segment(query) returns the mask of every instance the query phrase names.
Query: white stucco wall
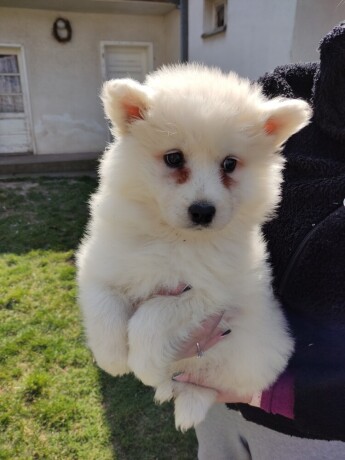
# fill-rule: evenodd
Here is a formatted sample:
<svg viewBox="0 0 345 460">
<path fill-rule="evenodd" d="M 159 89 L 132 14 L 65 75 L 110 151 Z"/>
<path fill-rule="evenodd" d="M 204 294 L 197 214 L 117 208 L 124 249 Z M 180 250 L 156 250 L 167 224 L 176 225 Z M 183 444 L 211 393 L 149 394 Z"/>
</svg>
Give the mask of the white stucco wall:
<svg viewBox="0 0 345 460">
<path fill-rule="evenodd" d="M 107 129 L 98 94 L 102 82 L 101 69 L 100 41 L 140 41 L 153 42 L 154 68 L 177 59 L 179 46 L 178 40 L 173 40 L 176 25 L 176 11 L 166 16 L 147 16 L 80 13 L 0 8 L 0 44 L 20 44 L 24 46 L 28 79 L 34 135 L 37 153 L 66 153 L 97 152 L 103 150 L 107 140 Z M 51 33 L 53 22 L 59 15 L 70 20 L 73 30 L 73 37 L 70 43 L 60 44 L 53 38 Z M 169 32 L 169 41 L 165 38 Z"/>
<path fill-rule="evenodd" d="M 318 45 L 320 41 L 331 29 L 342 21 L 345 21 L 345 2 L 338 0 L 298 0 L 297 4 L 293 43 L 292 42 L 291 61 L 294 62 L 317 61 L 319 58 Z"/>
<path fill-rule="evenodd" d="M 244 76 L 254 79 L 277 66 L 289 62 L 296 6 L 296 0 L 228 0 L 228 6 L 227 29 L 225 33 L 202 39 L 203 27 L 203 9 L 204 1 L 196 0 L 189 0 L 189 56 L 191 60 L 204 62 L 208 65 L 218 66 L 227 71 L 233 70 Z"/>
<path fill-rule="evenodd" d="M 319 41 L 336 25 L 345 19 L 345 1 L 337 0 L 228 0 L 227 29 L 225 33 L 202 39 L 203 27 L 204 0 L 189 0 L 189 52 L 190 60 L 203 62 L 209 65 L 219 66 L 226 71 L 233 70 L 244 76 L 254 79 L 280 65 L 296 62 L 316 61 L 320 58 L 317 50 Z"/>
<path fill-rule="evenodd" d="M 180 14 L 179 10 L 175 9 L 169 13 L 164 16 L 163 30 L 163 34 L 165 45 L 165 58 L 164 63 L 168 64 L 177 63 L 180 59 Z"/>
</svg>

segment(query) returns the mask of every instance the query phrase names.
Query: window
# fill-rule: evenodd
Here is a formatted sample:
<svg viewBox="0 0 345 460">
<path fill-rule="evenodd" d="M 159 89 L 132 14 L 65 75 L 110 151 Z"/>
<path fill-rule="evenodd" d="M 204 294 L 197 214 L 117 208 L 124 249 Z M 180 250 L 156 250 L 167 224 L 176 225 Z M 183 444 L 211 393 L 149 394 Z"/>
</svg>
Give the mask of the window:
<svg viewBox="0 0 345 460">
<path fill-rule="evenodd" d="M 30 111 L 24 57 L 24 49 L 19 45 L 7 45 L 5 46 L 0 46 L 0 155 L 5 154 L 32 153 L 34 149 L 33 144 Z"/>
<path fill-rule="evenodd" d="M 202 38 L 206 38 L 226 31 L 227 21 L 227 0 L 223 1 L 217 0 L 204 0 L 204 33 L 202 34 Z"/>
<path fill-rule="evenodd" d="M 19 113 L 24 112 L 23 99 L 17 55 L 8 55 L 0 54 L 0 113 Z"/>
<path fill-rule="evenodd" d="M 224 3 L 220 3 L 220 4 L 215 5 L 215 22 L 216 28 L 219 28 L 224 26 L 225 24 L 225 5 Z"/>
</svg>

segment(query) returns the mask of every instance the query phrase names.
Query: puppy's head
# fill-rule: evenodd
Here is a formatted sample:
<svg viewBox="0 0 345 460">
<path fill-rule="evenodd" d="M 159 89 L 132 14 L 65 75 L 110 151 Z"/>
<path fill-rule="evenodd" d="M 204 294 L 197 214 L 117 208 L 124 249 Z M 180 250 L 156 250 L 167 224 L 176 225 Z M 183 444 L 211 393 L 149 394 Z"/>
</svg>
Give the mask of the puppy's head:
<svg viewBox="0 0 345 460">
<path fill-rule="evenodd" d="M 283 161 L 279 153 L 280 147 L 289 137 L 307 124 L 311 113 L 308 104 L 301 100 L 279 99 L 267 100 L 263 95 L 260 88 L 234 74 L 224 74 L 217 70 L 191 64 L 165 68 L 149 76 L 144 85 L 129 79 L 112 80 L 104 84 L 102 95 L 106 116 L 112 121 L 116 141 L 106 154 L 101 170 L 102 180 L 110 184 L 116 182 L 117 191 L 141 205 L 151 216 L 158 215 L 162 222 L 175 229 L 206 230 L 221 230 L 235 219 L 247 220 L 249 224 L 261 224 L 272 211 L 278 201 Z"/>
</svg>

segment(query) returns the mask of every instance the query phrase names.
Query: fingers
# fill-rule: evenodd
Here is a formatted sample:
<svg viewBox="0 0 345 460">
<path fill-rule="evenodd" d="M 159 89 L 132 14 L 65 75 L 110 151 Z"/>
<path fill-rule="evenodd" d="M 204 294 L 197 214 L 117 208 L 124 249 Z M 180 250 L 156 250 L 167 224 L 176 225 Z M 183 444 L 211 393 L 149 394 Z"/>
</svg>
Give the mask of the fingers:
<svg viewBox="0 0 345 460">
<path fill-rule="evenodd" d="M 193 379 L 192 375 L 188 373 L 181 373 L 173 375 L 172 380 L 184 383 L 189 383 L 197 385 L 200 385 L 200 381 L 197 382 L 196 379 Z"/>
<path fill-rule="evenodd" d="M 197 336 L 198 335 L 202 337 L 200 338 L 206 338 L 206 340 L 215 335 L 221 333 L 221 331 L 219 327 L 218 327 L 220 322 L 221 322 L 224 313 L 222 313 L 218 315 L 211 316 L 202 322 L 201 325 L 200 329 L 196 331 Z"/>
<path fill-rule="evenodd" d="M 239 395 L 232 391 L 218 391 L 217 394 L 216 402 L 221 403 L 242 403 L 249 404 L 252 398 L 250 395 L 243 396 L 239 396 Z"/>
<path fill-rule="evenodd" d="M 218 326 L 223 317 L 223 313 L 222 313 L 218 315 L 211 316 L 201 323 L 200 327 L 196 329 L 191 333 L 186 342 L 182 344 L 180 352 L 179 351 L 177 359 L 182 359 L 194 357 L 198 355 L 198 351 L 200 350 L 204 352 L 213 346 L 225 337 L 224 333 L 228 332 L 223 330 Z"/>
<path fill-rule="evenodd" d="M 217 344 L 217 343 L 225 338 L 230 332 L 230 330 L 223 332 L 220 330 L 217 334 L 209 338 L 209 339 L 205 345 L 205 346 L 203 349 L 203 351 L 205 351 L 210 348 Z"/>
<path fill-rule="evenodd" d="M 177 375 L 173 376 L 173 380 L 182 383 L 186 383 L 198 386 L 203 388 L 215 390 L 217 394 L 216 402 L 223 403 L 251 403 L 253 396 L 249 395 L 239 396 L 235 391 L 229 390 L 224 391 L 219 389 L 208 386 L 206 382 L 201 379 L 197 379 L 188 373 L 182 373 Z"/>
<path fill-rule="evenodd" d="M 225 331 L 219 327 L 219 325 L 223 318 L 224 312 L 218 315 L 211 316 L 201 323 L 200 327 L 194 330 L 186 341 L 182 345 L 181 349 L 178 355 L 178 359 L 182 359 L 194 357 L 200 355 L 200 352 L 204 352 L 218 343 L 219 341 L 224 340 L 231 331 L 229 329 Z M 240 396 L 234 391 L 226 391 L 211 387 L 201 378 L 197 378 L 188 373 L 181 373 L 171 377 L 174 381 L 198 386 L 204 388 L 213 390 L 217 392 L 217 402 L 228 403 L 248 403 L 252 400 L 252 395 Z"/>
</svg>

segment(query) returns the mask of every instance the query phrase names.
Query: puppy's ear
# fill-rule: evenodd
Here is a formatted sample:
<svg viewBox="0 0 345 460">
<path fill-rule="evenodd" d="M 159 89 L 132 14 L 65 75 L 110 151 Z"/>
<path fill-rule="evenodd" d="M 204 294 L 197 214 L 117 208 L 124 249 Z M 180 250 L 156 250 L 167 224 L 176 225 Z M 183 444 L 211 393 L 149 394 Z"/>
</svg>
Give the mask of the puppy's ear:
<svg viewBox="0 0 345 460">
<path fill-rule="evenodd" d="M 278 146 L 282 145 L 289 137 L 297 132 L 309 123 L 312 112 L 311 108 L 305 101 L 297 99 L 290 99 L 276 98 L 266 102 L 265 107 L 266 111 L 264 125 L 264 131 L 267 136 L 271 137 L 272 141 Z"/>
<path fill-rule="evenodd" d="M 130 125 L 136 121 L 144 118 L 149 105 L 149 98 L 147 89 L 137 81 L 130 79 L 114 79 L 104 83 L 102 90 L 101 97 L 104 106 L 104 110 L 107 117 L 112 123 L 118 135 L 125 134 L 128 130 Z"/>
</svg>

